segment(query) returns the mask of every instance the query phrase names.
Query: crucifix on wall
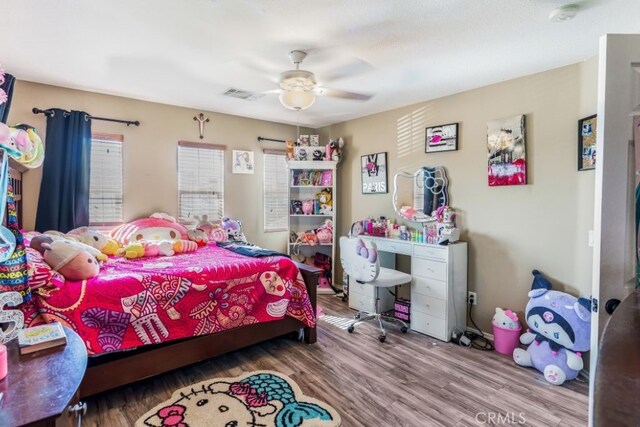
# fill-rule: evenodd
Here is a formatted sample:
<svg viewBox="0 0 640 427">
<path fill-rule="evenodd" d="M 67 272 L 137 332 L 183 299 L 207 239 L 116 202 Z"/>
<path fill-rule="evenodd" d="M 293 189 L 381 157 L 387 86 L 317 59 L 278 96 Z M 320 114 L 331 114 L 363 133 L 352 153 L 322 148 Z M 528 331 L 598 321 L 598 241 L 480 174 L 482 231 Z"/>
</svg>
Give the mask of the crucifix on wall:
<svg viewBox="0 0 640 427">
<path fill-rule="evenodd" d="M 198 122 L 199 134 L 200 139 L 204 139 L 204 127 L 205 123 L 209 122 L 211 120 L 207 117 L 206 119 L 203 113 L 201 113 L 196 116 L 195 115 L 193 119 Z"/>
</svg>

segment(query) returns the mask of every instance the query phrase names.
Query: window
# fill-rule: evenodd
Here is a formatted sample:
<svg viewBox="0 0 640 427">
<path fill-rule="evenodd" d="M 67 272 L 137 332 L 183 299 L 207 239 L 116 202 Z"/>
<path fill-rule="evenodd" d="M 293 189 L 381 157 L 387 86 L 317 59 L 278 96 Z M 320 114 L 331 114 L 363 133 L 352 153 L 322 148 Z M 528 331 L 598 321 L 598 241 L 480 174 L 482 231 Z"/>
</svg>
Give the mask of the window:
<svg viewBox="0 0 640 427">
<path fill-rule="evenodd" d="M 95 226 L 120 224 L 123 220 L 123 168 L 122 151 L 123 135 L 93 134 L 91 150 L 90 181 L 89 208 L 89 224 Z"/>
<path fill-rule="evenodd" d="M 179 222 L 188 223 L 196 221 L 195 216 L 208 215 L 208 219 L 212 221 L 221 219 L 224 211 L 224 146 L 201 143 L 195 143 L 180 141 L 178 148 L 178 179 L 179 201 Z"/>
<path fill-rule="evenodd" d="M 288 170 L 284 152 L 276 151 L 264 151 L 264 231 L 281 231 L 288 229 Z"/>
</svg>

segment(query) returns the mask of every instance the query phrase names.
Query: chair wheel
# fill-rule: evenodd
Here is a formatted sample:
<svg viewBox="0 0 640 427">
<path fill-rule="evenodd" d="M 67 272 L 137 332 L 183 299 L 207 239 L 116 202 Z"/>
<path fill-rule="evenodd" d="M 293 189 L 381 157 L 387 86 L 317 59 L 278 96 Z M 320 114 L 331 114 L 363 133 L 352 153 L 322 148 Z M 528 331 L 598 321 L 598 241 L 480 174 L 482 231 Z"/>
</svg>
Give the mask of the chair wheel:
<svg viewBox="0 0 640 427">
<path fill-rule="evenodd" d="M 384 335 L 380 335 L 378 338 L 381 343 L 385 342 L 386 336 Z"/>
<path fill-rule="evenodd" d="M 408 329 L 406 326 L 402 326 L 400 330 L 402 334 L 403 333 L 407 333 Z"/>
<path fill-rule="evenodd" d="M 360 313 L 356 313 L 354 316 L 354 319 L 360 319 L 361 316 Z"/>
<path fill-rule="evenodd" d="M 350 326 L 347 328 L 347 332 L 349 333 L 352 333 L 354 330 L 354 326 Z"/>
</svg>

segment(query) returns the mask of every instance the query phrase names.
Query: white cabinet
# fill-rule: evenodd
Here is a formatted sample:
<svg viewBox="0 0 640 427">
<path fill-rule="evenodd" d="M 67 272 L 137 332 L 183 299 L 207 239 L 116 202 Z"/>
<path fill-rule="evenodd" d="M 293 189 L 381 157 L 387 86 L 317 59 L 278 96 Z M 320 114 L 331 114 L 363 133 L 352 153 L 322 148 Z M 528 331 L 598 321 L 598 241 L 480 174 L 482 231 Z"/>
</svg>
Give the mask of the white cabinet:
<svg viewBox="0 0 640 427">
<path fill-rule="evenodd" d="M 448 342 L 455 330 L 465 331 L 466 325 L 467 263 L 467 246 L 465 242 L 459 242 L 448 246 L 441 246 L 421 244 L 415 244 L 411 264 L 412 283 L 411 290 L 411 329 Z"/>
<path fill-rule="evenodd" d="M 379 251 L 383 253 L 406 255 L 411 256 L 411 329 L 448 342 L 455 330 L 464 331 L 466 327 L 467 263 L 467 242 L 458 242 L 452 245 L 444 246 L 375 237 L 360 236 L 364 239 L 374 241 Z M 373 311 L 373 305 L 365 301 L 365 297 L 372 298 L 370 294 L 364 295 L 362 288 L 368 285 L 349 284 L 349 307 L 367 311 Z M 382 306 L 382 310 L 393 308 L 393 296 L 389 300 L 386 295 Z M 394 268 L 390 264 L 384 266 Z M 381 298 L 384 290 L 380 290 Z"/>
<path fill-rule="evenodd" d="M 336 226 L 337 176 L 336 171 L 337 161 L 300 161 L 290 160 L 286 162 L 289 170 L 289 186 L 288 190 L 289 198 L 289 231 L 298 234 L 302 232 L 316 230 L 321 227 L 329 220 Z M 330 241 L 324 241 L 320 243 L 295 243 L 290 241 L 288 245 L 288 254 L 294 256 L 303 256 L 312 264 L 316 254 L 323 254 L 331 258 L 331 266 L 328 276 L 335 287 L 336 237 L 334 232 Z M 317 207 L 309 213 L 306 208 L 306 213 L 300 211 L 293 211 L 292 201 L 305 202 L 318 200 L 320 194 L 323 190 L 330 191 L 332 199 L 332 208 L 329 212 L 320 209 L 319 202 Z M 327 285 L 325 281 L 321 281 L 317 292 L 321 294 L 334 294 L 333 290 Z"/>
</svg>

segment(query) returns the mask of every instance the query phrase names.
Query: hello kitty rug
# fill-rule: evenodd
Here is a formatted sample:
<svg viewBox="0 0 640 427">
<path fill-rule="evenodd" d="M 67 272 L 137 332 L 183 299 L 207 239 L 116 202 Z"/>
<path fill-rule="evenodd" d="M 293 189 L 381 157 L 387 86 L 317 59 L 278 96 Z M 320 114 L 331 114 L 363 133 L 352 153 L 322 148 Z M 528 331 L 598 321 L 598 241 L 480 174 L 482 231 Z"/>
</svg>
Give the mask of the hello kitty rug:
<svg viewBox="0 0 640 427">
<path fill-rule="evenodd" d="M 160 404 L 141 417 L 136 423 L 136 427 L 153 426 L 198 427 L 202 426 L 291 427 L 329 427 L 340 426 L 341 420 L 335 409 L 325 403 L 304 395 L 296 383 L 285 375 L 270 371 L 253 371 L 238 377 L 207 380 L 175 391 L 170 399 Z"/>
</svg>

